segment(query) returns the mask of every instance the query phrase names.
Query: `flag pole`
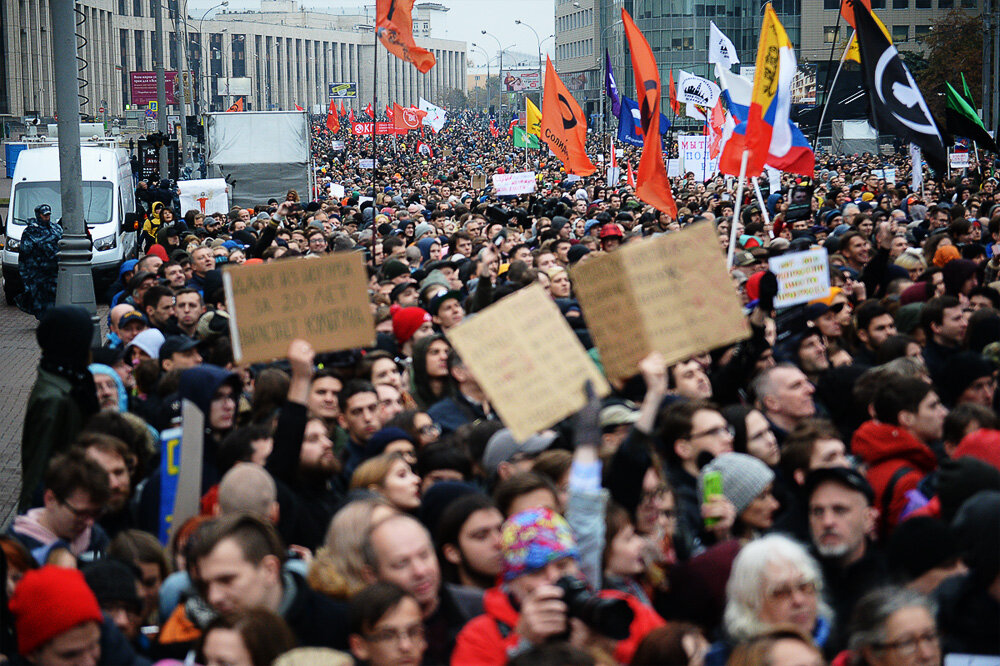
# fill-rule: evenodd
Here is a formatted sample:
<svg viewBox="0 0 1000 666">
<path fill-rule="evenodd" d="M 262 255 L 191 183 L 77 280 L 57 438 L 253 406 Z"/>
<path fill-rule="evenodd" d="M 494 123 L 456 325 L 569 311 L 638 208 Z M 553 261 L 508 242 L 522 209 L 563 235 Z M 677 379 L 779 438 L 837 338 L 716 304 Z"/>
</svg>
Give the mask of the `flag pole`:
<svg viewBox="0 0 1000 666">
<path fill-rule="evenodd" d="M 739 221 L 740 208 L 744 189 L 745 178 L 749 154 L 749 150 L 744 150 L 742 154 L 740 170 L 738 180 L 738 184 L 736 200 L 734 206 L 734 212 L 730 227 L 730 240 L 727 255 L 727 269 L 731 269 L 733 265 L 734 259 L 737 235 L 736 235 L 737 225 Z"/>
<path fill-rule="evenodd" d="M 813 146 L 814 154 L 817 149 L 823 123 L 832 96 L 832 92 L 835 88 L 836 84 L 845 62 L 850 46 L 856 38 L 856 30 L 853 30 L 851 39 L 848 41 L 848 45 L 844 50 L 832 82 L 831 86 L 827 89 L 823 107 L 817 128 Z"/>
<path fill-rule="evenodd" d="M 765 225 L 770 225 L 770 220 L 762 194 L 759 185 L 759 179 L 755 175 L 752 180 L 757 200 L 761 210 L 762 215 L 764 219 Z M 769 232 L 770 235 L 774 235 Z"/>
<path fill-rule="evenodd" d="M 378 213 L 377 202 L 377 155 L 376 142 L 377 112 L 378 48 L 378 35 L 377 16 L 376 16 L 374 28 L 374 47 L 373 70 L 372 113 L 372 137 L 371 141 L 372 151 L 372 174 L 373 204 L 375 207 L 375 213 Z M 373 218 L 373 239 L 377 240 L 378 234 L 377 225 L 374 225 L 374 215 Z"/>
</svg>

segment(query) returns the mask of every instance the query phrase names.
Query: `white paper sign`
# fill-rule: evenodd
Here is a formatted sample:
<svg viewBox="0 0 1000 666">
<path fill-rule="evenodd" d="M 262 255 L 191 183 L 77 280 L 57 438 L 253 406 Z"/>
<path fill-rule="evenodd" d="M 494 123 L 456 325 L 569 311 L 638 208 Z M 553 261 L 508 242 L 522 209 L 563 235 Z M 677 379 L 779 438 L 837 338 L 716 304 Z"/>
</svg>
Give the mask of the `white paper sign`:
<svg viewBox="0 0 1000 666">
<path fill-rule="evenodd" d="M 373 169 L 375 165 L 375 160 L 372 158 L 363 158 L 359 160 L 359 168 L 366 169 Z"/>
<path fill-rule="evenodd" d="M 341 151 L 345 149 L 345 142 L 341 140 L 333 140 L 331 145 L 333 150 L 337 151 Z"/>
<path fill-rule="evenodd" d="M 331 183 L 329 186 L 330 195 L 335 198 L 342 199 L 345 195 L 345 189 L 343 185 L 335 183 Z"/>
<path fill-rule="evenodd" d="M 950 154 L 950 167 L 955 169 L 968 168 L 970 164 L 968 152 L 956 152 Z"/>
<path fill-rule="evenodd" d="M 206 179 L 178 181 L 179 194 L 181 210 L 197 210 L 206 215 L 217 213 L 228 214 L 230 209 L 228 185 L 224 179 Z"/>
<path fill-rule="evenodd" d="M 718 157 L 711 160 L 708 156 L 708 149 L 710 145 L 710 138 L 702 135 L 679 135 L 678 140 L 682 173 L 693 172 L 697 181 L 706 181 L 718 172 Z"/>
<path fill-rule="evenodd" d="M 778 292 L 774 302 L 776 309 L 807 302 L 814 299 L 826 297 L 830 290 L 828 259 L 827 250 L 819 249 L 792 253 L 774 257 L 769 259 L 769 270 L 777 276 Z"/>
<path fill-rule="evenodd" d="M 536 187 L 535 172 L 531 171 L 506 174 L 493 174 L 492 181 L 497 195 L 515 195 L 535 192 Z"/>
</svg>

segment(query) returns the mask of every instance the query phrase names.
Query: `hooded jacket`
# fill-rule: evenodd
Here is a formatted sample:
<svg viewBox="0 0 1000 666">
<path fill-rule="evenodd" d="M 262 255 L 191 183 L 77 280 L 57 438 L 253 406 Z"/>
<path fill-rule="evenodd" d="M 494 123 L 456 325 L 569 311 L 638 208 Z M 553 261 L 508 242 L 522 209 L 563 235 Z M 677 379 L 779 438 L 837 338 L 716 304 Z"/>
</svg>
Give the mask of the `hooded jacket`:
<svg viewBox="0 0 1000 666">
<path fill-rule="evenodd" d="M 879 521 L 881 534 L 885 534 L 898 523 L 907 504 L 907 492 L 916 488 L 925 476 L 937 467 L 937 460 L 932 450 L 903 427 L 868 420 L 860 426 L 852 438 L 851 451 L 861 457 L 869 467 L 867 478 L 875 493 L 875 505 L 880 511 Z"/>
<path fill-rule="evenodd" d="M 484 613 L 468 622 L 459 634 L 451 658 L 451 663 L 455 666 L 503 665 L 507 663 L 509 656 L 508 650 L 514 650 L 522 640 L 515 630 L 519 620 L 519 612 L 514 607 L 507 593 L 499 586 L 486 591 L 484 598 Z M 651 609 L 629 595 L 611 590 L 604 590 L 597 594 L 600 598 L 626 600 L 634 614 L 629 637 L 617 643 L 613 656 L 617 663 L 629 663 L 642 639 L 652 630 L 667 623 Z"/>
</svg>

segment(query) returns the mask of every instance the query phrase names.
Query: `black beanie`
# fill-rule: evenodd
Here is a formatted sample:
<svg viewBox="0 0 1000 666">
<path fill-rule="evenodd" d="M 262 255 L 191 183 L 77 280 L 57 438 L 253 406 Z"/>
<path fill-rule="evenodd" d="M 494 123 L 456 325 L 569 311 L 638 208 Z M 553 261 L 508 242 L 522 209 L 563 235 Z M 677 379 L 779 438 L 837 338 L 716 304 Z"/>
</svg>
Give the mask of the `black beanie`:
<svg viewBox="0 0 1000 666">
<path fill-rule="evenodd" d="M 977 492 L 963 504 L 957 513 L 952 526 L 958 538 L 958 543 L 964 561 L 969 568 L 972 579 L 985 586 L 991 584 L 1000 572 L 1000 530 L 996 529 L 1000 521 L 1000 492 L 993 490 Z"/>
<path fill-rule="evenodd" d="M 129 604 L 138 612 L 141 608 L 142 604 L 137 592 L 137 579 L 133 570 L 130 566 L 120 561 L 112 559 L 104 559 L 89 565 L 83 570 L 84 578 L 101 605 L 111 602 L 121 602 Z"/>
<path fill-rule="evenodd" d="M 908 582 L 939 566 L 946 564 L 958 558 L 959 552 L 954 536 L 947 524 L 939 520 L 928 517 L 916 517 L 903 521 L 892 533 L 888 541 L 887 554 L 891 570 L 898 570 Z"/>
<path fill-rule="evenodd" d="M 963 392 L 977 380 L 983 377 L 991 377 L 997 368 L 981 354 L 973 351 L 961 351 L 951 356 L 948 364 L 938 382 L 942 401 L 951 408 L 956 402 Z"/>
<path fill-rule="evenodd" d="M 968 456 L 942 461 L 938 474 L 937 490 L 941 508 L 941 519 L 950 522 L 958 510 L 969 497 L 983 490 L 1000 490 L 1000 470 L 981 460 Z"/>
<path fill-rule="evenodd" d="M 53 363 L 71 368 L 78 369 L 87 365 L 93 332 L 93 324 L 90 313 L 83 306 L 63 305 L 50 308 L 42 317 L 36 331 L 36 337 L 44 358 Z"/>
</svg>

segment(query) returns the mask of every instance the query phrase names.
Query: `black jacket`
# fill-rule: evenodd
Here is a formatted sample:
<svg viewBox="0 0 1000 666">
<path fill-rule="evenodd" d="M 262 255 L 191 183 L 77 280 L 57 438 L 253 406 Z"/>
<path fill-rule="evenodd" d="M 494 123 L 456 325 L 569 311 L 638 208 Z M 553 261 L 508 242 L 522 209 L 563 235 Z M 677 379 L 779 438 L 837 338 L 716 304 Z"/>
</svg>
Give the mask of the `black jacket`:
<svg viewBox="0 0 1000 666">
<path fill-rule="evenodd" d="M 824 588 L 823 593 L 826 601 L 834 612 L 834 626 L 830 637 L 823 650 L 827 655 L 836 654 L 846 648 L 848 636 L 847 627 L 855 605 L 862 596 L 873 590 L 886 585 L 891 579 L 886 561 L 881 551 L 876 548 L 873 542 L 868 540 L 863 558 L 845 567 L 835 560 L 816 556 L 823 573 Z"/>
</svg>

